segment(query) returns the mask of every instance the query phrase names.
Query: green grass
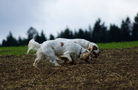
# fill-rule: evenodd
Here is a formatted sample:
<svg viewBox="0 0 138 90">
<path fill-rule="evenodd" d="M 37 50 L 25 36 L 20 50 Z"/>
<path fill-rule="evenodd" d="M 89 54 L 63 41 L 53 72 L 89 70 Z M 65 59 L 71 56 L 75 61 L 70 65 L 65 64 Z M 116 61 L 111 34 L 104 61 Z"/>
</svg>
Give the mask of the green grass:
<svg viewBox="0 0 138 90">
<path fill-rule="evenodd" d="M 105 43 L 97 43 L 100 49 L 111 49 L 124 48 L 128 48 L 138 46 L 138 41 L 133 41 L 129 42 L 119 42 Z M 0 56 L 5 55 L 10 55 L 21 56 L 26 55 L 27 49 L 28 49 L 27 46 L 21 46 L 17 47 L 0 47 Z M 35 52 L 36 51 L 32 51 L 30 52 L 31 54 Z"/>
<path fill-rule="evenodd" d="M 97 43 L 100 49 L 115 49 L 120 48 L 118 49 L 125 48 L 129 48 L 138 46 L 138 41 L 132 41 L 128 42 L 119 42 L 105 43 Z"/>
<path fill-rule="evenodd" d="M 19 47 L 0 47 L 0 55 L 13 55 L 20 56 L 26 54 L 25 52 L 27 51 L 27 46 L 21 46 Z"/>
<path fill-rule="evenodd" d="M 0 56 L 5 55 L 9 55 L 22 56 L 28 54 L 26 53 L 28 48 L 27 46 L 20 46 L 18 47 L 0 47 Z M 29 52 L 32 53 L 33 53 L 33 51 Z"/>
</svg>

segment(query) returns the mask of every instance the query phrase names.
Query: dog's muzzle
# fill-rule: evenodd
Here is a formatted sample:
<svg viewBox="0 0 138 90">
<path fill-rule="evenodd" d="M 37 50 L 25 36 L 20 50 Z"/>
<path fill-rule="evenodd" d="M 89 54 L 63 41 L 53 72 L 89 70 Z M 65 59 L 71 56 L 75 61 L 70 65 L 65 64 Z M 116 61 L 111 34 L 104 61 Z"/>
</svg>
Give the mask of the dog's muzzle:
<svg viewBox="0 0 138 90">
<path fill-rule="evenodd" d="M 96 57 L 100 56 L 101 51 L 97 51 L 99 52 L 93 52 L 94 55 L 93 58 L 98 58 Z"/>
</svg>

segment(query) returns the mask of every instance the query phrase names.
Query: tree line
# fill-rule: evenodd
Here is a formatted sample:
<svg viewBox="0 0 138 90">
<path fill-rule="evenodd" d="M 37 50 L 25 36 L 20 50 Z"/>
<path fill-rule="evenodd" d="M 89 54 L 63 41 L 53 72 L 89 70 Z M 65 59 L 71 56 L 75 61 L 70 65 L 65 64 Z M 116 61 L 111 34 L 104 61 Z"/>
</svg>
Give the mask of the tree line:
<svg viewBox="0 0 138 90">
<path fill-rule="evenodd" d="M 101 19 L 98 19 L 95 23 L 93 29 L 90 25 L 89 28 L 84 30 L 80 28 L 79 30 L 75 31 L 74 32 L 67 27 L 65 30 L 58 33 L 57 37 L 53 36 L 55 35 L 50 34 L 50 36 L 49 40 L 52 40 L 56 38 L 70 38 L 68 39 L 79 38 L 85 39 L 87 40 L 98 43 L 114 42 L 127 41 L 133 41 L 138 40 L 138 14 L 134 17 L 134 21 L 133 24 L 128 16 L 125 20 L 122 20 L 120 27 L 114 24 L 110 24 L 109 29 L 106 27 L 104 22 L 101 22 Z M 30 27 L 27 32 L 27 38 L 21 38 L 20 35 L 18 39 L 14 38 L 11 32 L 9 34 L 6 39 L 3 40 L 1 45 L 0 46 L 22 46 L 27 45 L 30 39 L 35 38 L 36 41 L 40 43 L 41 43 L 48 40 L 43 31 L 43 29 L 40 34 L 39 34 L 35 28 L 31 27 Z"/>
</svg>

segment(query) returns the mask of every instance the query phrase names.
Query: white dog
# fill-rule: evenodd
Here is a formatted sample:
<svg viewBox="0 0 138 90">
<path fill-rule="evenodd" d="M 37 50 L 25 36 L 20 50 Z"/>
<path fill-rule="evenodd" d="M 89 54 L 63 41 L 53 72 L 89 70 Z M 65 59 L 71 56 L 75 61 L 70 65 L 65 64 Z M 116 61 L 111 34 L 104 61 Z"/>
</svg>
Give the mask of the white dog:
<svg viewBox="0 0 138 90">
<path fill-rule="evenodd" d="M 46 41 L 41 44 L 37 43 L 34 39 L 30 40 L 28 46 L 28 50 L 27 52 L 28 54 L 31 49 L 37 50 L 36 54 L 37 56 L 37 58 L 36 58 L 34 63 L 32 64 L 36 67 L 37 67 L 37 63 L 44 57 L 56 66 L 61 66 L 57 63 L 56 58 L 57 57 L 61 59 L 66 58 L 67 58 L 69 62 L 71 62 L 75 60 L 82 59 L 82 60 L 86 60 L 87 62 L 91 60 L 90 56 L 90 52 L 82 47 L 78 44 L 76 44 L 73 42 L 58 40 L 52 40 Z"/>
<path fill-rule="evenodd" d="M 84 48 L 90 51 L 91 53 L 92 58 L 94 53 L 95 56 L 93 57 L 97 58 L 97 55 L 98 57 L 100 53 L 101 53 L 98 47 L 98 45 L 92 42 L 88 41 L 84 39 L 70 39 L 60 38 L 55 39 L 57 40 L 64 41 L 68 41 L 76 43 L 80 45 Z"/>
</svg>

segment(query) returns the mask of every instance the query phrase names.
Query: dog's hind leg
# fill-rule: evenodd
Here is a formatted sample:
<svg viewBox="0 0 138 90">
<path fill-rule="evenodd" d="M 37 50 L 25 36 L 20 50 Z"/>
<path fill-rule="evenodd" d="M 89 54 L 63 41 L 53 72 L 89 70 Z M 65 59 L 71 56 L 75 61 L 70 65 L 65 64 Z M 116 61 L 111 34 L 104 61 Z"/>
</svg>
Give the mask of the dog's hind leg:
<svg viewBox="0 0 138 90">
<path fill-rule="evenodd" d="M 42 59 L 36 58 L 34 63 L 33 64 L 33 65 L 36 69 L 37 67 L 38 62 Z"/>
<path fill-rule="evenodd" d="M 64 60 L 62 60 L 56 56 L 55 59 L 56 57 L 56 61 L 59 61 L 62 65 L 64 62 Z"/>
<path fill-rule="evenodd" d="M 34 62 L 33 65 L 33 66 L 37 68 L 37 66 L 38 62 L 42 59 L 42 55 L 43 55 L 40 51 L 39 49 L 36 54 L 37 56 L 37 57 Z"/>
<path fill-rule="evenodd" d="M 64 54 L 64 55 L 59 56 L 62 58 L 67 58 L 68 60 L 69 61 L 65 63 L 71 63 L 72 61 L 72 59 L 69 53 L 67 52 L 65 53 Z"/>
</svg>

